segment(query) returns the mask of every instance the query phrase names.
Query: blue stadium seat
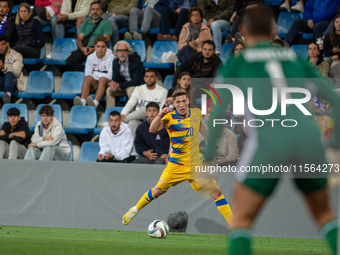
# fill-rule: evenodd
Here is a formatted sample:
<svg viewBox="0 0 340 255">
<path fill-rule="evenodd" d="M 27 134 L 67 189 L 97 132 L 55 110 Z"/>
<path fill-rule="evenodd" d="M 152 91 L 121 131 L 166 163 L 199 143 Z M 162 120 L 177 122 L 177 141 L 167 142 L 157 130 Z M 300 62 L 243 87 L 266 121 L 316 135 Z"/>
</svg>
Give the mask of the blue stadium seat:
<svg viewBox="0 0 340 255">
<path fill-rule="evenodd" d="M 78 162 L 96 162 L 97 158 L 97 156 L 100 150 L 99 143 L 97 142 L 83 142 L 81 146 L 81 147 L 79 155 Z"/>
<path fill-rule="evenodd" d="M 230 34 L 230 30 L 225 30 L 227 31 L 222 31 L 222 37 L 224 37 L 229 34 Z"/>
<path fill-rule="evenodd" d="M 62 124 L 63 124 L 63 120 L 62 109 L 60 105 L 56 104 L 52 104 L 48 105 L 51 106 L 54 110 L 54 117 Z M 39 104 L 36 109 L 35 113 L 33 126 L 31 126 L 29 127 L 31 132 L 34 132 L 34 130 L 37 124 L 41 119 L 39 114 L 39 110 L 40 110 L 42 106 L 47 105 L 45 104 Z"/>
<path fill-rule="evenodd" d="M 27 123 L 29 122 L 29 118 L 28 109 L 26 104 L 17 104 L 12 103 L 8 104 L 4 104 L 2 108 L 0 122 L 0 123 L 2 127 L 3 123 L 7 121 L 7 113 L 8 109 L 13 108 L 11 107 L 16 107 L 20 112 L 20 116 L 24 118 L 26 118 L 25 119 Z"/>
<path fill-rule="evenodd" d="M 308 55 L 308 45 L 292 45 L 291 48 L 293 50 L 297 53 L 297 55 L 304 59 L 307 59 Z"/>
<path fill-rule="evenodd" d="M 70 152 L 69 161 L 73 161 L 73 146 L 72 142 L 68 141 L 66 142 L 70 145 L 71 151 Z"/>
<path fill-rule="evenodd" d="M 307 39 L 311 40 L 314 39 L 314 34 L 312 33 L 303 33 L 302 35 L 303 39 Z"/>
<path fill-rule="evenodd" d="M 124 40 L 126 41 L 130 44 L 134 52 L 135 52 L 140 56 L 141 60 L 141 62 L 145 62 L 146 60 L 146 48 L 145 41 L 139 40 Z"/>
<path fill-rule="evenodd" d="M 19 92 L 18 94 L 19 98 L 34 98 L 43 99 L 47 96 L 51 96 L 51 93 L 53 93 L 55 85 L 54 80 L 54 76 L 52 71 L 30 71 L 25 92 Z"/>
<path fill-rule="evenodd" d="M 152 68 L 169 69 L 173 66 L 174 66 L 174 63 L 163 63 L 162 64 L 161 57 L 164 52 L 168 52 L 171 51 L 175 53 L 176 54 L 178 53 L 178 49 L 177 42 L 173 41 L 156 41 L 153 46 L 151 58 L 149 62 L 144 62 L 144 67 L 148 68 Z"/>
<path fill-rule="evenodd" d="M 279 6 L 283 4 L 284 0 L 265 0 L 265 4 L 268 5 L 270 5 Z"/>
<path fill-rule="evenodd" d="M 173 76 L 174 75 L 167 75 L 164 80 L 163 87 L 168 90 L 172 88 Z"/>
<path fill-rule="evenodd" d="M 110 107 L 106 108 L 103 119 L 103 123 L 108 122 L 110 112 L 115 111 L 121 112 L 123 108 L 124 107 Z M 95 128 L 94 130 L 94 134 L 100 134 L 100 133 L 102 129 L 103 128 Z"/>
<path fill-rule="evenodd" d="M 122 34 L 124 34 L 129 31 L 129 28 L 128 27 L 124 27 L 120 29 L 119 28 L 119 33 Z"/>
<path fill-rule="evenodd" d="M 230 56 L 231 51 L 234 44 L 232 43 L 224 43 L 222 46 L 220 54 L 220 58 L 223 64 L 225 65 Z"/>
<path fill-rule="evenodd" d="M 160 28 L 150 28 L 148 34 L 156 34 L 156 35 L 160 33 Z M 174 29 L 170 29 L 170 34 L 173 35 L 174 31 Z M 139 33 L 141 33 L 141 28 L 138 28 L 137 31 Z"/>
<path fill-rule="evenodd" d="M 13 13 L 13 14 L 17 12 L 19 7 L 19 5 L 15 5 L 15 7 L 14 5 L 11 12 Z M 33 9 L 34 7 L 34 5 L 30 5 L 30 8 Z"/>
<path fill-rule="evenodd" d="M 42 62 L 46 65 L 66 65 L 66 60 L 71 54 L 71 52 L 77 50 L 76 39 L 72 38 L 58 38 L 56 39 L 55 39 L 52 46 L 52 50 L 51 52 L 52 58 L 49 59 L 45 58 Z"/>
<path fill-rule="evenodd" d="M 92 132 L 97 126 L 97 112 L 95 107 L 91 106 L 73 106 L 71 109 L 68 123 L 66 127 L 64 129 L 66 133 L 81 134 L 87 134 L 88 132 Z"/>
<path fill-rule="evenodd" d="M 84 72 L 71 72 L 67 71 L 63 73 L 60 85 L 60 90 L 56 93 L 52 93 L 51 97 L 54 99 L 72 99 L 75 97 L 80 95 L 82 86 L 85 76 Z"/>
<path fill-rule="evenodd" d="M 0 98 L 2 98 L 5 92 L 4 91 L 0 91 Z M 11 95 L 14 96 L 12 95 L 16 95 L 19 93 L 15 91 L 16 92 L 12 92 Z"/>
<path fill-rule="evenodd" d="M 39 62 L 43 62 L 44 58 L 45 58 L 46 50 L 45 46 L 43 46 L 40 51 L 40 57 L 38 58 L 24 58 L 23 60 L 23 64 L 26 65 L 34 65 L 38 63 Z"/>
<path fill-rule="evenodd" d="M 277 32 L 279 37 L 281 38 L 285 38 L 286 35 L 293 21 L 293 20 L 303 18 L 303 14 L 301 13 L 282 12 L 279 15 L 279 17 L 277 23 Z"/>
</svg>

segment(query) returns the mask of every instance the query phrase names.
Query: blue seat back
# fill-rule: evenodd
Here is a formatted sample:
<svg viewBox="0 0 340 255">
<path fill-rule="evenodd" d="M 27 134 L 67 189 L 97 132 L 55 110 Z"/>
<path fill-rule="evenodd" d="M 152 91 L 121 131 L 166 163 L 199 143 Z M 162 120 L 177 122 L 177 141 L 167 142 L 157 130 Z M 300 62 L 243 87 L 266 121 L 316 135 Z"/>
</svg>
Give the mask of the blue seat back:
<svg viewBox="0 0 340 255">
<path fill-rule="evenodd" d="M 226 65 L 227 60 L 231 57 L 230 56 L 234 43 L 224 43 L 222 46 L 220 54 L 220 58 L 224 65 L 225 63 Z"/>
<path fill-rule="evenodd" d="M 141 60 L 141 62 L 145 62 L 146 60 L 146 48 L 145 41 L 141 40 L 124 40 L 127 41 L 129 43 L 133 50 L 135 52 L 140 56 Z"/>
<path fill-rule="evenodd" d="M 54 90 L 55 85 L 54 80 L 54 76 L 52 71 L 31 71 L 28 78 L 27 85 L 25 92 L 28 93 L 52 93 Z"/>
<path fill-rule="evenodd" d="M 72 38 L 56 38 L 53 43 L 51 54 L 52 55 L 52 59 L 60 59 L 65 60 L 70 54 L 71 56 L 71 52 L 77 50 L 76 39 Z"/>
<path fill-rule="evenodd" d="M 163 87 L 168 90 L 172 88 L 173 76 L 174 75 L 167 75 L 164 80 Z"/>
<path fill-rule="evenodd" d="M 280 38 L 284 38 L 286 34 L 291 26 L 294 20 L 297 19 L 303 18 L 303 17 L 302 13 L 283 12 L 280 12 L 277 24 L 277 32 Z"/>
<path fill-rule="evenodd" d="M 84 72 L 73 72 L 67 71 L 63 73 L 61 81 L 60 88 L 58 93 L 81 93 L 81 90 L 82 86 L 85 76 Z"/>
<path fill-rule="evenodd" d="M 151 57 L 150 62 L 157 63 L 162 63 L 161 58 L 163 53 L 166 52 L 172 51 L 173 52 L 176 54 L 178 53 L 178 49 L 177 42 L 173 41 L 156 41 L 153 46 L 152 53 Z"/>
<path fill-rule="evenodd" d="M 73 146 L 72 142 L 68 141 L 67 142 L 69 145 L 71 149 L 69 159 L 69 161 L 73 161 Z"/>
<path fill-rule="evenodd" d="M 63 123 L 62 109 L 60 105 L 54 104 L 49 104 L 54 110 L 54 116 L 62 125 Z M 45 104 L 39 104 L 36 109 L 34 120 L 33 126 L 35 127 L 37 124 L 41 119 L 39 112 L 42 106 L 47 105 Z"/>
<path fill-rule="evenodd" d="M 103 123 L 106 122 L 108 122 L 109 116 L 109 114 L 113 111 L 118 111 L 120 113 L 122 111 L 123 107 L 107 107 L 105 111 L 103 119 Z"/>
<path fill-rule="evenodd" d="M 95 142 L 83 142 L 81 146 L 81 147 L 79 155 L 78 162 L 96 162 L 97 158 L 97 156 L 100 150 L 99 143 Z"/>
<path fill-rule="evenodd" d="M 307 59 L 308 55 L 308 45 L 292 45 L 291 48 L 293 50 L 296 52 L 298 56 L 304 59 Z"/>
<path fill-rule="evenodd" d="M 13 107 L 18 108 L 20 112 L 20 116 L 24 118 L 28 124 L 29 122 L 29 118 L 28 109 L 26 104 L 17 104 L 12 103 L 8 104 L 4 104 L 2 108 L 1 115 L 0 123 L 1 127 L 5 122 L 9 121 L 7 119 L 7 113 L 8 109 L 12 108 Z"/>
<path fill-rule="evenodd" d="M 43 46 L 40 51 L 40 55 L 39 59 L 44 59 L 46 54 L 46 48 L 47 47 Z"/>
<path fill-rule="evenodd" d="M 69 119 L 67 126 L 67 127 L 72 128 L 85 128 L 92 129 L 96 128 L 97 124 L 97 115 L 96 108 L 92 106 L 73 106 L 71 109 Z"/>
</svg>

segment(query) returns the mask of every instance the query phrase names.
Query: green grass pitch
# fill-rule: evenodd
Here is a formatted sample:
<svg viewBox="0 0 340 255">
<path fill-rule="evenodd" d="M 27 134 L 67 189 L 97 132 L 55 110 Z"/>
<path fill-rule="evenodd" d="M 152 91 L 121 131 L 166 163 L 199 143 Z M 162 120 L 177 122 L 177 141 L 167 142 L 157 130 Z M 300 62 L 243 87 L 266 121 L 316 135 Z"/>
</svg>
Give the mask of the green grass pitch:
<svg viewBox="0 0 340 255">
<path fill-rule="evenodd" d="M 149 237 L 147 232 L 108 230 L 82 229 L 60 228 L 28 227 L 10 226 L 0 226 L 0 255 L 46 255 L 104 255 L 108 254 L 121 255 L 140 254 L 185 255 L 225 254 L 228 236 L 220 235 L 192 234 L 170 233 L 166 239 L 154 239 Z M 325 240 L 313 239 L 283 238 L 255 237 L 253 245 L 256 255 L 281 255 L 285 254 L 294 255 L 331 255 Z"/>
</svg>

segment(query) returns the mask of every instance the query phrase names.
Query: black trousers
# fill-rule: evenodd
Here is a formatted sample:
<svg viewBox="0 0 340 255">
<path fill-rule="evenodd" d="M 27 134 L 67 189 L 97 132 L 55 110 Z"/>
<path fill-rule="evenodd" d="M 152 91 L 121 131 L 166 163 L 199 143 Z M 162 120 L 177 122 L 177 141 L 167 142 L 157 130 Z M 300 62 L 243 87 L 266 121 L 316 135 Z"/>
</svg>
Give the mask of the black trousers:
<svg viewBox="0 0 340 255">
<path fill-rule="evenodd" d="M 82 66 L 82 63 L 88 58 L 84 54 L 80 49 L 76 49 L 78 50 L 72 52 L 70 56 L 66 59 L 66 64 L 71 71 L 84 71 L 84 66 Z"/>
<path fill-rule="evenodd" d="M 131 156 L 122 160 L 118 160 L 112 159 L 100 161 L 97 158 L 97 162 L 104 162 L 119 163 L 130 163 L 137 158 L 135 156 Z"/>
<path fill-rule="evenodd" d="M 40 48 L 28 46 L 14 46 L 13 49 L 18 52 L 24 57 L 22 58 L 39 58 L 40 56 Z"/>
</svg>

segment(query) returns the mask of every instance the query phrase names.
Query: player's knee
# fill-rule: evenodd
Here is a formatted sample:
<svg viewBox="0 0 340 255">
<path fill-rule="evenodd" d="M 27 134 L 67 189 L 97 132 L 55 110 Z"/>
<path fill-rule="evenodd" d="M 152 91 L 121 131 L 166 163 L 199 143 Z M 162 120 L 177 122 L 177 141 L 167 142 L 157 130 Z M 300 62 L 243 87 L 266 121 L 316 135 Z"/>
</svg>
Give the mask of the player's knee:
<svg viewBox="0 0 340 255">
<path fill-rule="evenodd" d="M 213 194 L 216 199 L 221 196 L 223 195 L 223 194 L 220 188 L 218 187 L 217 186 L 213 192 Z"/>
<path fill-rule="evenodd" d="M 157 187 L 156 186 L 153 190 L 153 196 L 156 198 L 165 193 L 166 192 Z"/>
</svg>

